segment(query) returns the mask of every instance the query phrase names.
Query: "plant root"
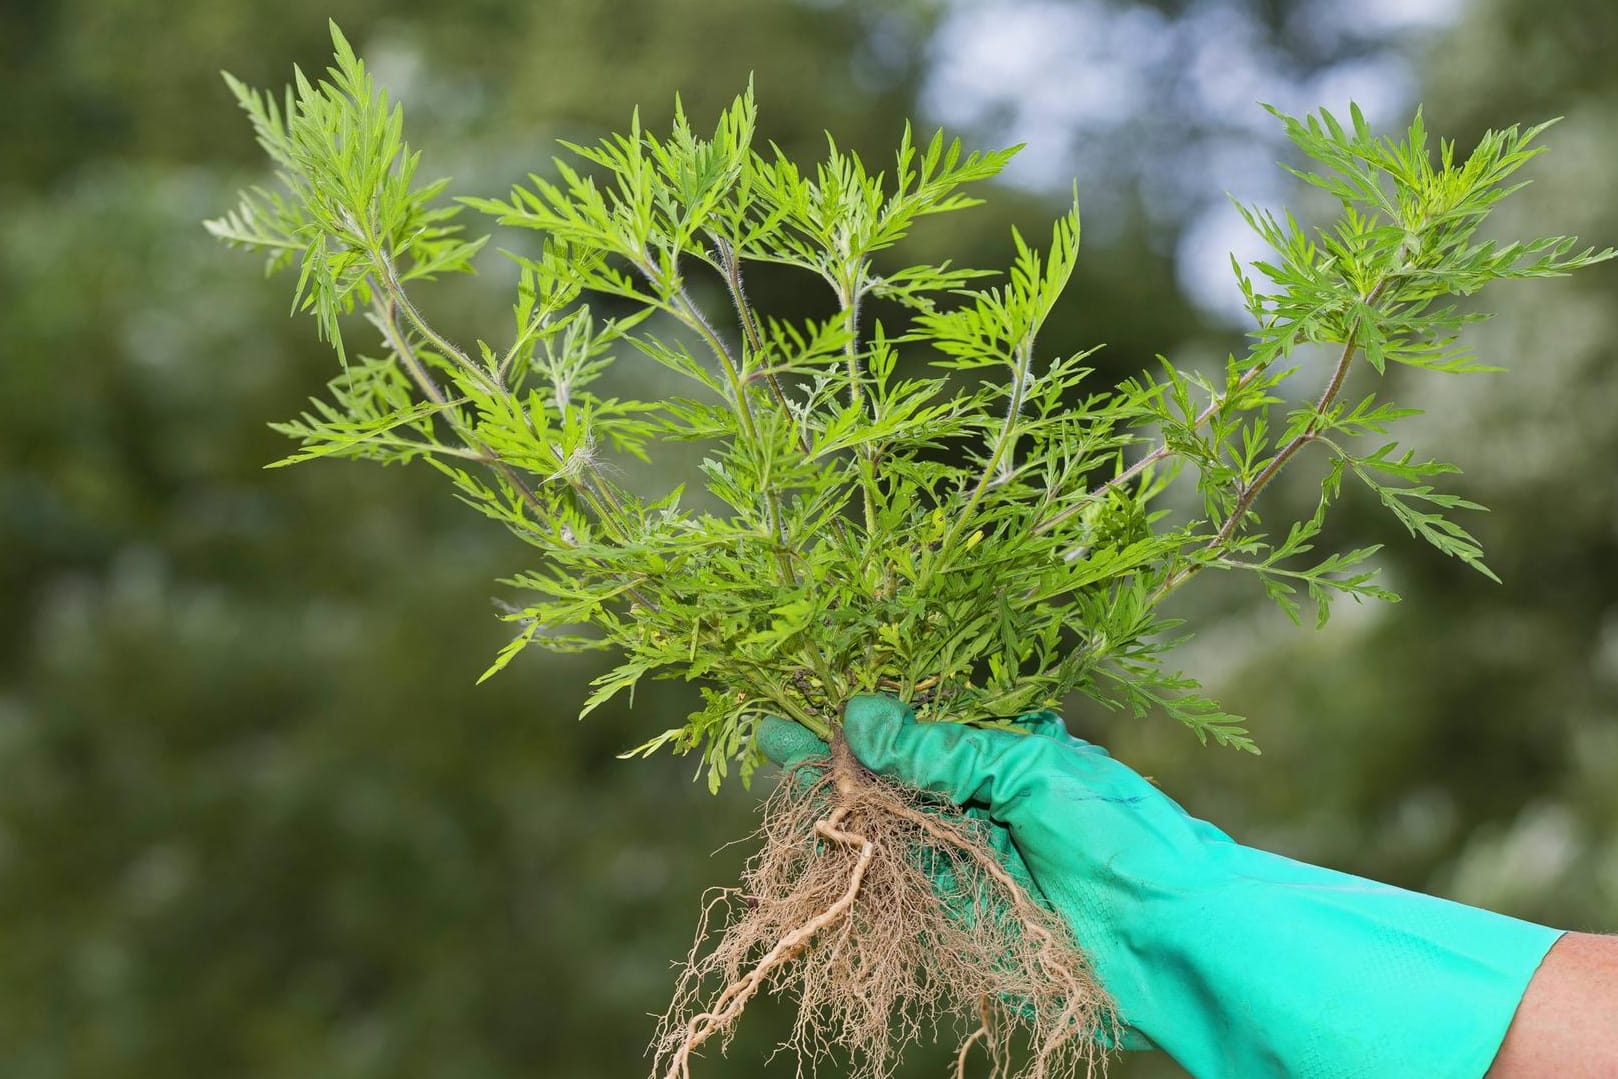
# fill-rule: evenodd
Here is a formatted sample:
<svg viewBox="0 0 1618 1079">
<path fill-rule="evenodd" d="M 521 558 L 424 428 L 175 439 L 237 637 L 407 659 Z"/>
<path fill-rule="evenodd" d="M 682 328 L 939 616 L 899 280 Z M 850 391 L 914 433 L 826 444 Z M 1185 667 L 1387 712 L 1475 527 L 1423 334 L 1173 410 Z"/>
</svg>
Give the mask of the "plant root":
<svg viewBox="0 0 1618 1079">
<path fill-rule="evenodd" d="M 653 1044 L 656 1077 L 692 1079 L 692 1057 L 711 1039 L 724 1048 L 749 1001 L 761 990 L 795 996 L 798 1014 L 782 1048 L 796 1054 L 802 1072 L 835 1051 L 849 1058 L 849 1079 L 889 1079 L 906 1046 L 950 1028 L 960 1041 L 954 1075 L 965 1079 L 969 1052 L 980 1045 L 989 1053 L 990 1079 L 1038 1079 L 1097 1074 L 1105 1064 L 1101 1039 L 1117 1045 L 1117 1015 L 1068 930 L 1003 867 L 988 843 L 985 824 L 936 799 L 873 776 L 837 739 L 829 763 L 807 764 L 783 781 L 764 807 L 760 850 L 749 863 L 740 888 L 715 890 L 705 904 L 694 944 Z M 1019 1067 L 1011 1057 L 1013 1041 L 1029 1047 Z"/>
<path fill-rule="evenodd" d="M 989 1000 L 985 997 L 979 1000 L 980 1024 L 962 1043 L 957 1052 L 955 1072 L 955 1079 L 967 1079 L 967 1067 L 971 1048 L 980 1039 L 984 1041 L 990 1057 L 991 1069 L 988 1079 L 1003 1079 L 1005 1058 L 1000 1051 Z"/>
</svg>

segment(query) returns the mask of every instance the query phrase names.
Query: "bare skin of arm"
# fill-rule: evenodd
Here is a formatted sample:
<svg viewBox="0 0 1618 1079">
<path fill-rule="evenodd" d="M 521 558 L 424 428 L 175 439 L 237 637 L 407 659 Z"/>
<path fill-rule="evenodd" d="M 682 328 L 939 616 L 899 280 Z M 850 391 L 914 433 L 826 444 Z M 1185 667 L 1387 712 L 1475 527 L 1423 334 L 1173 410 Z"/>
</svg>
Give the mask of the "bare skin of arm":
<svg viewBox="0 0 1618 1079">
<path fill-rule="evenodd" d="M 1594 1079 L 1618 1076 L 1618 937 L 1568 933 L 1555 944 L 1532 979 L 1486 1079 Z"/>
</svg>

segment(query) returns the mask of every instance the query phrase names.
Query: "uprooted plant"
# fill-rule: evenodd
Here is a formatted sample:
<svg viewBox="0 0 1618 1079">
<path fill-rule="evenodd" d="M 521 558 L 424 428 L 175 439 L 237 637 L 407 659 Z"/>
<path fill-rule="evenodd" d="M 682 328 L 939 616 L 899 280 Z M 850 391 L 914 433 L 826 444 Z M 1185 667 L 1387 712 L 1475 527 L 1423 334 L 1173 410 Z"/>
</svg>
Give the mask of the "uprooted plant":
<svg viewBox="0 0 1618 1079">
<path fill-rule="evenodd" d="M 843 702 L 864 691 L 897 695 L 924 721 L 1007 726 L 1076 692 L 1137 714 L 1160 710 L 1221 745 L 1252 749 L 1245 730 L 1163 661 L 1174 624 L 1158 612 L 1163 598 L 1204 568 L 1249 571 L 1296 621 L 1305 598 L 1323 623 L 1336 596 L 1389 598 L 1366 563 L 1376 549 L 1312 552 L 1345 477 L 1364 483 L 1413 535 L 1487 573 L 1478 544 L 1448 511 L 1479 508 L 1429 482 L 1454 466 L 1417 458 L 1383 436 L 1412 410 L 1344 392 L 1352 368 L 1397 363 L 1449 373 L 1475 370 L 1455 335 L 1481 314 L 1448 303 L 1497 279 L 1553 276 L 1607 257 L 1558 236 L 1505 245 L 1476 239 L 1479 227 L 1531 157 L 1540 127 L 1487 133 L 1464 159 L 1446 141 L 1432 154 L 1419 116 L 1399 140 L 1374 136 L 1362 118 L 1276 116 L 1311 167 L 1296 174 L 1341 204 L 1337 221 L 1317 230 L 1254 208 L 1241 211 L 1276 254 L 1236 275 L 1255 323 L 1250 346 L 1213 379 L 1163 363 L 1160 375 L 1094 388 L 1086 353 L 1049 355 L 1038 335 L 1073 270 L 1080 235 L 1076 209 L 1057 221 L 1043 253 L 1018 237 L 1008 274 L 896 261 L 897 246 L 919 219 L 973 206 L 962 186 L 992 178 L 1014 152 L 964 153 L 957 142 L 904 134 L 890 172 L 876 174 L 834 143 L 812 171 L 754 144 L 755 108 L 749 91 L 700 139 L 679 109 L 667 137 L 630 126 L 499 199 L 461 200 L 541 239 L 520 255 L 512 343 L 461 348 L 434 328 L 409 294 L 414 281 L 470 270 L 483 241 L 465 239 L 439 182 L 418 185 L 401 118 L 334 27 L 336 62 L 323 82 L 299 74 L 282 101 L 230 80 L 286 190 L 252 190 L 211 231 L 299 271 L 295 307 L 311 312 L 343 361 L 326 399 L 279 428 L 301 444 L 287 462 L 330 456 L 428 463 L 451 479 L 459 497 L 540 550 L 540 565 L 508 582 L 527 597 L 509 616 L 520 629 L 488 674 L 532 644 L 556 650 L 615 648 L 622 658 L 582 705 L 586 713 L 648 676 L 697 680 L 706 707 L 629 753 L 696 752 L 712 788 L 759 763 L 752 735 L 761 716 L 789 716 L 829 741 L 832 758 L 784 783 L 764 808 L 762 847 L 743 884 L 711 905 L 655 1050 L 659 1074 L 681 1079 L 704 1044 L 724 1041 L 759 990 L 794 994 L 800 1007 L 790 1045 L 811 1061 L 832 1046 L 851 1050 L 857 1075 L 887 1076 L 905 1044 L 950 1023 L 995 1058 L 1018 1032 L 1032 1044 L 1023 1075 L 1091 1069 L 1115 1017 L 1071 936 L 1001 864 L 974 818 L 864 773 L 837 737 Z M 1329 462 L 1313 516 L 1261 533 L 1254 500 L 1305 449 Z M 701 446 L 701 493 L 640 494 L 620 467 L 674 441 Z M 792 321 L 759 310 L 744 283 L 763 263 L 827 292 L 829 317 Z M 597 392 L 613 360 L 635 352 L 696 394 L 637 400 Z M 1303 348 L 1327 352 L 1331 370 L 1312 400 L 1286 408 L 1281 390 Z M 378 355 L 347 354 L 344 317 L 359 310 L 377 334 Z M 1179 475 L 1201 497 L 1171 513 L 1162 497 Z"/>
</svg>

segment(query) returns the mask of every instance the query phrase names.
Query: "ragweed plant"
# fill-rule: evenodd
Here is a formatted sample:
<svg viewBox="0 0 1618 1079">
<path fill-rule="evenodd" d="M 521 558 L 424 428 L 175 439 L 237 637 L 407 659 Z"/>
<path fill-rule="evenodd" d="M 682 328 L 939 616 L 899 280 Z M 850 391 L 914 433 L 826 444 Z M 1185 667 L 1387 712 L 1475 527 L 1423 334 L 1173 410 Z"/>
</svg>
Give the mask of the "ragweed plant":
<svg viewBox="0 0 1618 1079">
<path fill-rule="evenodd" d="M 582 704 L 585 713 L 650 676 L 699 682 L 706 706 L 634 751 L 698 752 L 711 786 L 754 767 L 753 729 L 763 715 L 787 715 L 834 742 L 843 703 L 862 691 L 897 694 L 924 720 L 1003 725 L 1076 692 L 1135 712 L 1162 711 L 1219 744 L 1253 748 L 1242 726 L 1164 661 L 1176 626 L 1159 611 L 1168 594 L 1207 568 L 1250 572 L 1295 620 L 1306 601 L 1323 623 L 1335 597 L 1389 597 L 1374 580 L 1373 547 L 1325 553 L 1313 548 L 1345 480 L 1366 485 L 1414 536 L 1488 574 L 1479 545 L 1454 514 L 1480 508 L 1433 485 L 1454 467 L 1401 449 L 1389 431 L 1415 411 L 1373 395 L 1344 397 L 1349 371 L 1395 363 L 1449 373 L 1477 370 L 1456 335 L 1484 314 L 1451 302 L 1498 280 L 1554 276 L 1611 256 L 1557 236 L 1500 244 L 1477 233 L 1532 157 L 1544 126 L 1490 132 L 1463 158 L 1449 141 L 1431 147 L 1420 115 L 1397 139 L 1373 134 L 1362 115 L 1276 116 L 1307 164 L 1294 172 L 1337 202 L 1337 219 L 1319 227 L 1250 207 L 1241 213 L 1275 253 L 1235 273 L 1253 321 L 1249 345 L 1213 379 L 1174 367 L 1115 386 L 1097 386 L 1086 353 L 1053 353 L 1040 339 L 1079 256 L 1078 207 L 1057 220 L 1043 249 L 1019 236 L 1006 273 L 895 260 L 894 249 L 921 219 L 975 206 L 967 187 L 993 178 L 1015 151 L 965 152 L 958 141 L 903 133 L 893 162 L 880 173 L 835 144 L 809 169 L 755 140 L 754 96 L 744 92 L 703 137 L 679 108 L 666 136 L 641 127 L 580 147 L 504 197 L 442 201 L 447 181 L 420 183 L 401 117 L 335 28 L 336 63 L 322 81 L 301 73 L 282 99 L 228 80 L 276 168 L 282 191 L 252 190 L 209 230 L 298 271 L 294 308 L 311 313 L 343 363 L 326 396 L 280 428 L 300 445 L 282 464 L 327 456 L 425 462 L 448 477 L 459 497 L 537 548 L 536 565 L 514 577 L 516 635 L 489 673 L 530 647 L 615 650 L 619 661 Z M 1051 956 L 1027 956 L 1041 917 L 969 830 L 857 782 L 845 761 L 832 800 L 770 841 L 845 844 L 852 856 L 887 819 L 954 858 L 1012 914 L 987 920 L 987 956 L 1017 952 L 1028 969 L 1053 970 Z M 510 338 L 461 347 L 436 329 L 410 295 L 413 282 L 471 269 L 484 240 L 465 237 L 464 206 L 539 236 L 529 254 L 512 254 L 519 276 Z M 1045 1068 L 1077 1025 L 1092 1029 L 1105 1010 L 1067 1011 L 1086 975 L 1081 956 L 1067 954 L 1062 978 L 976 986 L 966 1001 L 1019 998 Z M 1279 528 L 1255 515 L 1257 499 L 1279 472 L 1306 451 L 1328 462 L 1315 513 Z M 700 446 L 701 506 L 681 489 L 639 495 L 609 461 L 645 460 L 670 441 Z M 761 263 L 795 272 L 829 299 L 828 318 L 777 318 L 750 299 L 745 280 Z M 685 380 L 689 395 L 636 401 L 599 392 L 613 363 L 657 364 Z M 664 1047 L 671 1076 L 752 992 L 733 986 Z M 800 913 L 805 926 L 886 877 L 863 863 L 832 870 Z M 1324 384 L 1290 407 L 1284 388 L 1305 346 L 1334 357 Z M 1196 512 L 1170 512 L 1162 495 L 1180 475 L 1199 493 Z M 348 353 L 356 311 L 371 325 L 367 352 Z M 807 937 L 776 962 L 813 962 Z M 877 1034 L 859 1046 L 884 1070 Z"/>
</svg>

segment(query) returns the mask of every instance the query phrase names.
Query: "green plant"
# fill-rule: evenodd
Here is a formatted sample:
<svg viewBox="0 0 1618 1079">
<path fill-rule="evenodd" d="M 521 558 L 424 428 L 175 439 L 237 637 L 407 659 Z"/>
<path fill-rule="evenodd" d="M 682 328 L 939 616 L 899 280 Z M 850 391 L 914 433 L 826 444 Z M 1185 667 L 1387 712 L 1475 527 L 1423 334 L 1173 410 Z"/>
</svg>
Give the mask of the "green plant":
<svg viewBox="0 0 1618 1079">
<path fill-rule="evenodd" d="M 787 715 L 834 743 L 842 705 L 858 692 L 895 693 L 927 720 L 1005 726 L 1076 691 L 1138 713 L 1161 710 L 1221 744 L 1252 749 L 1245 729 L 1164 662 L 1176 624 L 1158 612 L 1166 595 L 1205 568 L 1249 571 L 1295 620 L 1305 595 L 1324 623 L 1334 596 L 1389 597 L 1367 564 L 1375 547 L 1321 555 L 1312 548 L 1345 477 L 1365 483 L 1412 534 L 1488 574 L 1479 545 L 1448 511 L 1480 508 L 1431 484 L 1454 466 L 1402 452 L 1387 432 L 1415 410 L 1342 394 L 1352 366 L 1397 363 L 1451 373 L 1478 370 L 1455 337 L 1482 314 L 1447 302 L 1501 279 L 1553 276 L 1610 257 L 1558 236 L 1505 245 L 1476 237 L 1490 210 L 1511 191 L 1544 126 L 1488 133 L 1463 160 L 1443 141 L 1434 160 L 1420 114 L 1399 140 L 1375 136 L 1362 118 L 1276 116 L 1311 166 L 1295 173 L 1339 203 L 1338 220 L 1321 230 L 1250 207 L 1241 212 L 1276 254 L 1236 274 L 1255 324 L 1249 348 L 1212 380 L 1163 362 L 1159 376 L 1092 388 L 1086 353 L 1048 356 L 1038 340 L 1079 253 L 1078 207 L 1057 221 L 1044 252 L 1019 237 L 1008 274 L 896 261 L 895 247 L 921 218 L 974 206 L 963 187 L 995 176 L 1015 150 L 965 154 L 957 142 L 904 134 L 890 172 L 876 173 L 834 143 L 813 171 L 754 145 L 755 107 L 748 91 L 700 138 L 679 109 L 666 138 L 633 124 L 499 199 L 460 200 L 542 239 L 521 255 L 512 343 L 461 348 L 434 329 L 407 292 L 414 281 L 470 270 L 483 240 L 466 240 L 442 181 L 420 185 L 401 119 L 334 26 L 336 62 L 325 82 L 298 75 L 282 101 L 230 81 L 286 191 L 253 190 L 210 231 L 300 270 L 294 307 L 312 313 L 344 363 L 328 397 L 280 428 L 301 445 L 284 463 L 328 456 L 427 462 L 451 478 L 459 497 L 539 549 L 543 563 L 509 582 L 527 598 L 510 616 L 521 628 L 489 674 L 527 647 L 617 649 L 622 658 L 584 703 L 584 713 L 649 676 L 698 680 L 707 706 L 630 753 L 699 752 L 711 786 L 758 762 L 751 736 L 761 716 Z M 907 868 L 771 856 L 826 840 L 852 858 L 885 826 L 954 860 L 975 906 L 1012 912 L 987 921 L 986 956 L 1037 933 L 1041 918 L 969 826 L 916 810 L 914 794 L 874 788 L 845 757 L 768 821 L 763 879 L 786 903 L 767 934 L 744 913 L 724 930 L 762 977 L 815 962 L 809 936 L 778 956 L 779 925 L 816 922 L 846 894 L 899 880 Z M 1057 1046 L 1105 1021 L 1105 1002 L 1070 951 L 1054 985 L 1012 979 L 974 993 L 1033 1002 L 1004 1016 L 1035 1031 L 1037 1070 L 1061 1059 Z M 1314 515 L 1262 532 L 1254 501 L 1283 467 L 1312 445 L 1330 460 Z M 615 463 L 672 441 L 700 444 L 703 497 L 637 494 Z M 827 319 L 775 320 L 749 300 L 744 272 L 762 263 L 797 271 L 835 304 Z M 642 401 L 599 394 L 599 379 L 627 352 L 678 374 L 694 396 Z M 1303 346 L 1331 349 L 1332 372 L 1314 400 L 1286 408 L 1280 390 Z M 735 1017 L 716 1005 L 664 1045 L 674 1076 L 703 1038 L 724 1032 Z M 887 1013 L 921 991 L 900 987 L 854 1042 L 882 1072 Z M 380 339 L 380 356 L 348 356 L 344 316 L 362 310 Z M 1163 496 L 1183 472 L 1198 496 L 1191 511 L 1171 512 Z M 739 1006 L 751 992 L 732 984 L 717 1000 Z M 1080 1014 L 1054 999 L 1090 993 Z"/>
</svg>

